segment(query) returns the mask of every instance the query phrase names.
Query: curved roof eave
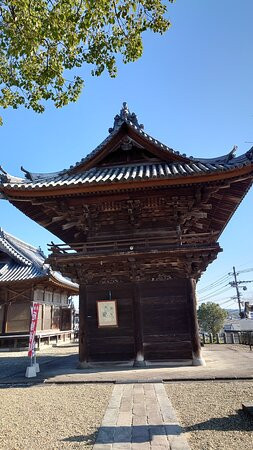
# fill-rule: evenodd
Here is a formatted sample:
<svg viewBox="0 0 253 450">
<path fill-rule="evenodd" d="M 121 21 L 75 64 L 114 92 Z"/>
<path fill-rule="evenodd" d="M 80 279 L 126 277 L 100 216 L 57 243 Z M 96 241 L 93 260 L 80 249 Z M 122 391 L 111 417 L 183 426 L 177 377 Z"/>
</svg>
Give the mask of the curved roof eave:
<svg viewBox="0 0 253 450">
<path fill-rule="evenodd" d="M 223 166 L 220 170 L 232 170 L 240 164 L 244 165 L 250 163 L 253 159 L 253 147 L 246 153 L 238 157 L 234 156 L 237 147 L 233 147 L 231 151 L 225 155 L 214 158 L 201 158 L 187 157 L 186 154 L 174 150 L 146 133 L 143 126 L 139 124 L 136 114 L 130 112 L 126 103 L 123 103 L 123 107 L 118 115 L 115 116 L 113 128 L 109 129 L 109 134 L 104 141 L 85 157 L 68 168 L 58 172 L 46 173 L 33 173 L 21 167 L 21 169 L 25 174 L 25 178 L 13 177 L 0 167 L 0 171 L 4 174 L 0 176 L 0 191 L 2 184 L 3 188 L 36 189 L 44 186 L 53 187 L 54 184 L 69 184 L 69 178 L 82 172 L 86 176 L 86 171 L 96 169 L 96 164 L 99 160 L 99 156 L 110 150 L 110 143 L 113 144 L 112 140 L 122 133 L 123 128 L 127 127 L 136 138 L 152 146 L 154 152 L 158 152 L 161 158 L 161 162 L 169 163 L 193 165 L 210 165 Z M 75 185 L 77 180 L 74 180 Z"/>
<path fill-rule="evenodd" d="M 235 155 L 236 152 L 238 148 L 237 146 L 234 146 L 231 151 L 224 155 L 211 158 L 192 158 L 194 161 L 210 163 L 229 163 L 231 160 L 236 158 Z M 240 159 L 240 156 L 239 157 Z"/>
<path fill-rule="evenodd" d="M 219 165 L 213 169 L 200 169 L 195 162 L 196 170 L 191 173 L 187 172 L 182 173 L 177 168 L 177 173 L 172 173 L 170 168 L 170 174 L 163 173 L 167 165 L 163 168 L 161 164 L 157 165 L 162 167 L 163 175 L 158 174 L 157 167 L 153 165 L 154 173 L 147 167 L 149 175 L 144 172 L 142 166 L 137 167 L 124 168 L 124 177 L 119 173 L 117 178 L 115 173 L 119 169 L 116 167 L 113 172 L 112 168 L 103 171 L 104 176 L 101 176 L 101 170 L 97 173 L 90 170 L 87 178 L 87 172 L 84 179 L 76 178 L 72 178 L 68 181 L 64 180 L 57 183 L 39 184 L 39 185 L 27 183 L 27 185 L 7 185 L 3 186 L 4 193 L 8 197 L 10 201 L 15 200 L 15 196 L 19 198 L 45 197 L 91 193 L 95 193 L 109 191 L 144 188 L 150 188 L 164 186 L 197 184 L 197 183 L 221 181 L 236 178 L 240 178 L 244 176 L 253 178 L 253 162 L 248 160 L 243 163 L 238 164 L 235 166 L 224 167 L 223 165 Z M 139 172 L 142 172 L 141 177 Z"/>
<path fill-rule="evenodd" d="M 69 290 L 73 291 L 77 293 L 79 292 L 79 286 L 78 284 L 73 282 L 69 279 L 65 277 L 62 276 L 60 272 L 54 271 L 51 269 L 50 268 L 49 277 L 50 281 L 63 287 L 67 290 Z"/>
</svg>

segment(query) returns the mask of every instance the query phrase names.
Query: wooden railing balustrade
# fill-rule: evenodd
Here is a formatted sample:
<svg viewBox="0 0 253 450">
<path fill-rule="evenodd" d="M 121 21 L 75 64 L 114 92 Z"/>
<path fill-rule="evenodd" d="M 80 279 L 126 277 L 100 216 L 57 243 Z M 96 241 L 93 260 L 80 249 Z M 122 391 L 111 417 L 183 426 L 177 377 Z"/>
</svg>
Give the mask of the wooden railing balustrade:
<svg viewBox="0 0 253 450">
<path fill-rule="evenodd" d="M 210 233 L 202 233 L 196 234 L 182 235 L 179 240 L 177 236 L 173 235 L 166 237 L 162 237 L 158 236 L 146 238 L 140 237 L 136 237 L 124 239 L 120 239 L 113 241 L 90 241 L 79 243 L 59 244 L 55 244 L 52 242 L 48 245 L 49 251 L 51 251 L 53 255 L 61 254 L 61 255 L 65 254 L 82 253 L 86 254 L 99 253 L 108 253 L 132 251 L 153 250 L 159 249 L 159 250 L 178 247 L 179 248 L 190 246 L 196 248 L 199 246 L 204 247 L 210 245 Z M 211 243 L 215 245 L 215 241 Z"/>
</svg>

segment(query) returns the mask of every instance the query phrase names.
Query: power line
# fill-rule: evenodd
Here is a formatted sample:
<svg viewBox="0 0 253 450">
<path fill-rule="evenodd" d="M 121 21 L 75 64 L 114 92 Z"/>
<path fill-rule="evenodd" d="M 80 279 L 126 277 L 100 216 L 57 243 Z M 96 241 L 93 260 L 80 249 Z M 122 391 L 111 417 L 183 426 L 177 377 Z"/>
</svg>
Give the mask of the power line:
<svg viewBox="0 0 253 450">
<path fill-rule="evenodd" d="M 230 297 L 229 299 L 223 302 L 219 303 L 219 305 L 223 305 L 229 303 L 234 303 L 234 299 L 233 301 Z"/>
<path fill-rule="evenodd" d="M 227 273 L 223 275 L 219 278 L 213 282 L 208 285 L 207 285 L 200 290 L 211 288 L 209 287 L 213 286 L 214 284 L 218 284 L 217 283 L 222 281 L 223 279 L 228 277 L 228 274 Z"/>
<path fill-rule="evenodd" d="M 227 308 L 235 310 L 236 308 L 234 304 L 233 303 L 229 303 L 231 304 L 228 304 L 223 307 L 225 309 L 229 309 Z"/>
<path fill-rule="evenodd" d="M 210 298 L 217 297 L 219 295 L 220 295 L 225 292 L 231 289 L 231 286 L 230 286 L 229 285 L 230 284 L 226 284 L 222 289 L 220 287 L 218 290 L 214 291 L 211 293 L 202 297 L 202 301 Z M 228 286 L 229 286 L 228 288 L 227 286 Z"/>
<path fill-rule="evenodd" d="M 253 270 L 253 268 L 249 268 L 251 269 L 247 269 L 239 271 L 236 273 L 238 274 L 252 272 Z"/>
<path fill-rule="evenodd" d="M 229 280 L 229 278 L 228 277 L 225 281 L 224 279 L 222 283 L 218 283 L 212 287 L 213 288 L 198 291 L 199 294 L 204 295 L 208 295 L 217 290 L 217 289 L 221 289 L 227 285 Z"/>
<path fill-rule="evenodd" d="M 200 302 L 204 302 L 210 300 L 214 298 L 218 301 L 217 296 L 218 296 L 228 291 L 232 287 L 236 287 L 236 298 L 238 302 L 239 312 L 242 318 L 241 303 L 241 294 L 239 290 L 240 284 L 245 283 L 253 282 L 253 281 L 237 281 L 237 275 L 244 273 L 252 272 L 253 268 L 249 268 L 239 271 L 235 272 L 235 267 L 233 267 L 233 272 L 224 275 L 215 281 L 206 286 L 198 291 L 197 290 L 198 295 L 203 297 L 199 299 Z M 226 283 L 230 278 L 233 275 L 234 281 Z M 229 303 L 229 299 L 224 302 L 220 303 L 221 305 Z M 246 290 L 246 287 L 241 286 Z M 226 299 L 221 299 L 224 300 Z"/>
<path fill-rule="evenodd" d="M 200 289 L 198 292 L 201 293 L 205 291 L 212 290 L 214 288 L 228 280 L 230 277 L 231 276 L 227 274 L 225 275 L 209 285 L 205 286 L 205 287 Z"/>
<path fill-rule="evenodd" d="M 201 294 L 205 292 L 206 291 L 212 291 L 212 290 L 226 281 L 232 276 L 234 275 L 233 272 L 228 273 L 230 274 L 225 274 L 221 277 L 215 281 L 208 285 L 207 285 L 199 290 L 198 289 L 198 294 Z M 253 272 L 253 268 L 246 268 L 248 269 L 241 270 L 236 272 L 237 274 Z"/>
<path fill-rule="evenodd" d="M 205 286 L 198 291 L 199 294 L 205 291 L 206 290 L 210 290 L 218 284 L 222 283 L 223 282 L 231 276 L 233 276 L 233 272 L 230 272 L 230 273 L 222 275 L 223 276 L 219 278 L 215 281 Z M 253 272 L 253 268 L 251 266 L 251 268 L 240 270 L 237 271 L 237 274 L 252 272 Z"/>
<path fill-rule="evenodd" d="M 223 289 L 225 290 L 219 292 L 219 293 L 214 295 L 210 295 L 206 297 L 202 297 L 199 299 L 201 302 L 205 302 L 210 300 L 211 301 L 216 300 L 217 303 L 219 300 L 219 298 L 216 298 L 220 295 L 223 294 L 229 290 L 230 288 L 226 289 Z"/>
<path fill-rule="evenodd" d="M 198 291 L 198 295 L 199 294 L 205 297 L 206 296 L 212 295 L 219 291 L 220 290 L 224 289 L 225 287 L 229 285 L 229 283 L 219 283 L 211 289 L 209 290 L 205 290 L 204 292 Z M 227 279 L 228 280 L 223 280 L 226 282 L 229 280 Z"/>
<path fill-rule="evenodd" d="M 235 302 L 230 298 L 225 301 L 221 302 L 218 303 L 218 305 L 222 307 L 227 308 L 235 307 Z M 203 305 L 206 302 L 202 302 Z"/>
</svg>

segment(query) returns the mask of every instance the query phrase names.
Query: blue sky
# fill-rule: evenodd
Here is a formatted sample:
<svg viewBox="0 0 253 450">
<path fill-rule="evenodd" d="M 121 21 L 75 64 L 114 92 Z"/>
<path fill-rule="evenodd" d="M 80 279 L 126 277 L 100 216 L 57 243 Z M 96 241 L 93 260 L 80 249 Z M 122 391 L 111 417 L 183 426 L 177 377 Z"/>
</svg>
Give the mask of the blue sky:
<svg viewBox="0 0 253 450">
<path fill-rule="evenodd" d="M 253 78 L 252 37 L 253 2 L 249 0 L 238 1 L 234 0 L 178 0 L 167 8 L 172 24 L 170 30 L 163 36 L 147 33 L 144 37 L 144 55 L 139 61 L 125 66 L 119 61 L 117 79 L 111 79 L 106 73 L 98 78 L 90 77 L 90 66 L 82 67 L 82 74 L 85 79 L 85 88 L 78 102 L 58 110 L 48 103 L 45 114 L 39 115 L 25 109 L 2 111 L 4 126 L 0 129 L 1 139 L 0 164 L 11 174 L 21 176 L 20 165 L 34 172 L 50 172 L 65 168 L 81 159 L 105 138 L 114 116 L 120 109 L 123 101 L 127 101 L 131 111 L 135 112 L 148 133 L 173 148 L 192 156 L 212 157 L 228 152 L 234 145 L 238 145 L 238 154 L 243 153 L 253 145 L 253 131 L 252 82 Z M 231 271 L 233 264 L 240 270 L 253 267 L 252 218 L 253 189 L 248 194 L 231 220 L 219 241 L 224 250 L 207 270 L 199 284 L 202 288 Z M 56 238 L 4 201 L 0 201 L 0 226 L 14 235 L 46 250 L 46 244 L 52 240 L 57 243 Z M 232 289 L 210 300 L 220 300 L 221 304 L 234 294 Z M 249 288 L 243 298 L 253 298 L 253 290 Z M 253 280 L 253 272 L 244 275 L 243 279 Z M 232 301 L 225 306 L 237 306 Z"/>
</svg>

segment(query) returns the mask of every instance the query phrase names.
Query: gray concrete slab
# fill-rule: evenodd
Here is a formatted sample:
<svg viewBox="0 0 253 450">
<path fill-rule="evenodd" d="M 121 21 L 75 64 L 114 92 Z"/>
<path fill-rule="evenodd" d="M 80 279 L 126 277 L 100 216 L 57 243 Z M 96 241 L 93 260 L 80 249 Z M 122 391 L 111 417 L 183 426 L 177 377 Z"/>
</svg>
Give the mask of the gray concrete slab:
<svg viewBox="0 0 253 450">
<path fill-rule="evenodd" d="M 192 366 L 184 367 L 164 367 L 164 366 L 140 368 L 111 366 L 109 367 L 81 369 L 77 368 L 78 363 L 77 346 L 66 348 L 56 348 L 49 351 L 52 353 L 38 353 L 38 360 L 41 370 L 35 379 L 28 379 L 24 376 L 26 367 L 29 363 L 29 359 L 27 356 L 11 354 L 0 355 L 0 384 L 31 383 L 37 382 L 54 383 L 111 382 L 122 383 L 141 382 L 154 383 L 164 381 L 177 380 L 220 379 L 224 378 L 241 379 L 246 378 L 253 379 L 253 351 L 250 352 L 249 347 L 237 345 L 207 345 L 203 350 L 203 355 L 206 361 L 206 367 L 201 367 Z M 125 413 L 129 410 L 128 402 L 126 397 L 125 406 Z"/>
<path fill-rule="evenodd" d="M 49 376 L 45 381 L 46 383 L 71 382 L 103 382 L 107 381 L 114 382 L 153 382 L 176 380 L 220 379 L 225 378 L 246 378 L 253 379 L 253 351 L 250 351 L 248 347 L 237 345 L 208 345 L 203 350 L 203 355 L 206 362 L 206 366 L 168 367 L 161 366 L 155 367 L 138 368 L 120 367 L 116 368 L 112 366 L 108 368 L 93 368 L 81 370 L 73 370 L 67 374 L 56 372 L 53 376 Z"/>
</svg>

